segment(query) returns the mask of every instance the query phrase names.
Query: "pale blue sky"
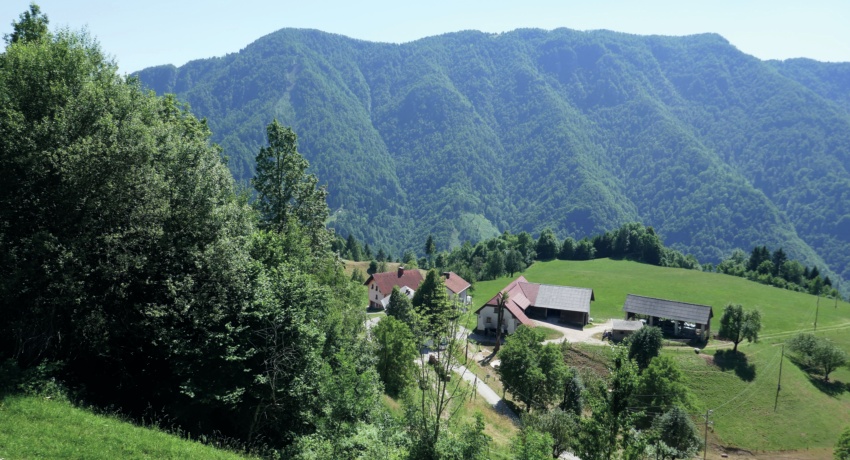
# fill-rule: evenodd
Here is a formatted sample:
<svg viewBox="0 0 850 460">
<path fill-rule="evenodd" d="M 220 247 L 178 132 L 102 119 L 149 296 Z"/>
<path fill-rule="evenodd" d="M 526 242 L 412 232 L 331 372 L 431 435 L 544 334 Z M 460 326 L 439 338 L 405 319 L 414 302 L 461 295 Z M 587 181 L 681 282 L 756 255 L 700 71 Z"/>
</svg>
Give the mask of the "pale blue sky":
<svg viewBox="0 0 850 460">
<path fill-rule="evenodd" d="M 683 35 L 707 32 L 720 33 L 741 51 L 763 59 L 807 57 L 823 61 L 850 61 L 850 0 L 789 1 L 785 0 L 679 0 L 515 1 L 454 1 L 436 0 L 413 2 L 375 0 L 227 1 L 167 1 L 43 0 L 38 2 L 51 21 L 51 26 L 86 27 L 100 42 L 104 50 L 117 59 L 122 72 L 131 72 L 149 66 L 168 63 L 182 65 L 189 60 L 222 55 L 239 50 L 264 35 L 285 27 L 313 28 L 371 41 L 404 42 L 442 33 L 470 29 L 497 33 L 523 27 L 550 29 L 563 27 L 580 30 L 606 29 L 638 34 Z M 0 34 L 9 33 L 12 21 L 29 6 L 29 0 L 1 0 L 0 5 Z"/>
</svg>

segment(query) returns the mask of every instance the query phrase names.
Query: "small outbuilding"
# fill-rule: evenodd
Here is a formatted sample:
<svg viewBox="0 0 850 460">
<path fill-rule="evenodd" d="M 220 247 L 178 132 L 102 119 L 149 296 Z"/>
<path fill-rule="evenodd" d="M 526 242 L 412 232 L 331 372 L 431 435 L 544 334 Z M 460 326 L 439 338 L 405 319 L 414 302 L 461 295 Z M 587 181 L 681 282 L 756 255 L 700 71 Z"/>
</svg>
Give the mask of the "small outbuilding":
<svg viewBox="0 0 850 460">
<path fill-rule="evenodd" d="M 617 342 L 623 341 L 637 330 L 641 329 L 644 325 L 643 321 L 630 320 L 620 320 L 614 319 L 612 322 L 611 340 Z"/>
<path fill-rule="evenodd" d="M 677 337 L 693 337 L 708 340 L 710 331 L 710 321 L 713 316 L 713 311 L 711 306 L 641 296 L 628 293 L 623 309 L 627 320 L 634 319 L 639 316 L 645 318 L 648 326 L 659 326 L 667 333 Z"/>
</svg>

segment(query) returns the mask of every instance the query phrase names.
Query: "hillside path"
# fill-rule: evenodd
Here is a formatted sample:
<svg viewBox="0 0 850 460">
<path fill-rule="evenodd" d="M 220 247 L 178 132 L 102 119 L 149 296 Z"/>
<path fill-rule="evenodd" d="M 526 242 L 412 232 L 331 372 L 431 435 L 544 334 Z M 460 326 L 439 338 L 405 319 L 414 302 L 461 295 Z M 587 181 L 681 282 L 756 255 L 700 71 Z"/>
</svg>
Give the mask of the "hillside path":
<svg viewBox="0 0 850 460">
<path fill-rule="evenodd" d="M 499 413 L 510 418 L 515 423 L 519 424 L 519 418 L 496 392 L 465 367 L 461 365 L 453 367 L 453 371 L 458 374 L 475 388 L 478 394 Z"/>
</svg>

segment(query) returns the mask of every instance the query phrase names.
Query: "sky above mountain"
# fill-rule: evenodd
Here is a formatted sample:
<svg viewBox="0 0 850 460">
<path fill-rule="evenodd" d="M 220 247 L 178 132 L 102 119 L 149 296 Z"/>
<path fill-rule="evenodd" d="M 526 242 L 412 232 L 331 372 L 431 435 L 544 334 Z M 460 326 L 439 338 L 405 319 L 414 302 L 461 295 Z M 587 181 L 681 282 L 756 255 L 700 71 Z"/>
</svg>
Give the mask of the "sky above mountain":
<svg viewBox="0 0 850 460">
<path fill-rule="evenodd" d="M 579 30 L 605 29 L 635 34 L 684 35 L 709 32 L 720 34 L 742 51 L 762 59 L 780 59 L 806 57 L 822 61 L 850 61 L 850 27 L 850 2 L 839 0 L 804 2 L 785 0 L 718 0 L 708 1 L 650 0 L 638 2 L 627 0 L 571 1 L 557 0 L 529 0 L 521 2 L 497 0 L 460 2 L 444 0 L 402 2 L 386 0 L 272 1 L 239 2 L 222 0 L 119 2 L 100 0 L 43 0 L 38 3 L 50 18 L 53 27 L 87 28 L 102 44 L 104 51 L 116 58 L 122 72 L 128 73 L 159 64 L 181 65 L 189 60 L 222 55 L 239 50 L 262 36 L 285 27 L 312 28 L 365 40 L 400 43 L 449 32 L 472 29 L 495 33 L 528 27 L 547 29 L 563 27 Z M 0 5 L 0 35 L 10 33 L 12 21 L 29 6 L 29 0 L 4 0 Z"/>
</svg>

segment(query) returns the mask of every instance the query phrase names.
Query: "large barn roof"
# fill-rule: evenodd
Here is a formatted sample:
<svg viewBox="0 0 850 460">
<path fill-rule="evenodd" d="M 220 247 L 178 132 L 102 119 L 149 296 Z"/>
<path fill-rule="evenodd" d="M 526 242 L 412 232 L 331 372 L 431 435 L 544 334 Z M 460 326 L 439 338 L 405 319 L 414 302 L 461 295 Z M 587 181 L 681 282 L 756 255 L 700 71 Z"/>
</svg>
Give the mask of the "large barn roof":
<svg viewBox="0 0 850 460">
<path fill-rule="evenodd" d="M 591 289 L 552 285 L 541 284 L 534 302 L 533 306 L 541 308 L 589 313 L 590 309 L 590 303 L 593 298 L 593 293 Z"/>
<path fill-rule="evenodd" d="M 701 305 L 669 300 L 646 297 L 632 294 L 628 294 L 623 309 L 625 312 L 700 324 L 708 324 L 713 314 L 712 306 Z"/>
<path fill-rule="evenodd" d="M 524 311 L 530 306 L 549 309 L 588 313 L 590 308 L 590 301 L 595 300 L 592 289 L 534 283 L 529 282 L 521 275 L 501 291 L 509 295 L 508 304 L 514 303 L 520 310 Z M 484 305 L 487 306 L 498 306 L 498 293 Z"/>
</svg>

